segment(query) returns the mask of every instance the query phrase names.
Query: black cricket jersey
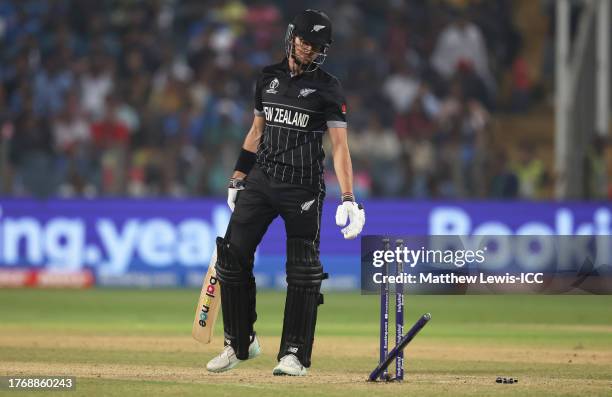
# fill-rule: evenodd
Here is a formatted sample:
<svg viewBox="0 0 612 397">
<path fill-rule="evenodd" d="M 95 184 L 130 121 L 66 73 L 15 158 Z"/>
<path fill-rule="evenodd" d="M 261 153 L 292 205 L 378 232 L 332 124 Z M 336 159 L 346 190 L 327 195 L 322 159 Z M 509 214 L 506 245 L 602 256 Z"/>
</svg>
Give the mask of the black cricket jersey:
<svg viewBox="0 0 612 397">
<path fill-rule="evenodd" d="M 286 57 L 282 62 L 264 67 L 257 81 L 255 95 L 255 115 L 265 117 L 265 128 L 260 140 L 257 152 L 257 164 L 268 176 L 285 183 L 307 185 L 318 185 L 323 189 L 323 164 L 325 156 L 322 145 L 322 137 L 329 127 L 346 127 L 346 102 L 341 85 L 337 78 L 319 68 L 314 71 L 291 77 Z"/>
</svg>

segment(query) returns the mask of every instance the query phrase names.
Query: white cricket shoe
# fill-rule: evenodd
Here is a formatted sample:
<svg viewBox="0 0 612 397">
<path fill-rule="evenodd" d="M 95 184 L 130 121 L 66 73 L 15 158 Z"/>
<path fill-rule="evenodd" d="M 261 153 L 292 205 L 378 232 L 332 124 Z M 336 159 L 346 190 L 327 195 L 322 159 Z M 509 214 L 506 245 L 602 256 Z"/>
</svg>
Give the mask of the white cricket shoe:
<svg viewBox="0 0 612 397">
<path fill-rule="evenodd" d="M 235 352 L 232 346 L 227 345 L 220 354 L 209 361 L 206 367 L 208 371 L 217 373 L 227 371 L 233 368 L 241 362 L 247 360 L 241 360 L 236 357 Z M 250 342 L 248 353 L 248 359 L 252 359 L 261 354 L 261 349 L 256 335 L 251 343 Z"/>
<path fill-rule="evenodd" d="M 307 374 L 307 369 L 301 364 L 299 360 L 294 354 L 289 354 L 282 357 L 279 363 L 273 370 L 273 375 L 303 376 Z"/>
</svg>

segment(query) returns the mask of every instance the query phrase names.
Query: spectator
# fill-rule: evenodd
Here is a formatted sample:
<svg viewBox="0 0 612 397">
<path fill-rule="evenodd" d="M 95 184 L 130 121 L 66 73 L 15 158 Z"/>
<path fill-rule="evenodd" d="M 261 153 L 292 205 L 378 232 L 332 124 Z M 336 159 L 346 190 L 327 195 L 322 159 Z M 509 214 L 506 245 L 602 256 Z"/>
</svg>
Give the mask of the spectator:
<svg viewBox="0 0 612 397">
<path fill-rule="evenodd" d="M 400 113 L 396 116 L 395 125 L 395 129 L 398 136 L 404 141 L 412 142 L 415 139 L 425 138 L 423 139 L 430 139 L 433 134 L 435 126 L 433 120 L 437 113 L 439 108 L 438 101 L 429 91 L 426 86 L 421 86 L 418 92 L 413 104 L 407 112 Z"/>
<path fill-rule="evenodd" d="M 434 146 L 426 131 L 420 130 L 416 135 L 416 139 L 407 148 L 410 158 L 410 166 L 412 177 L 412 181 L 411 192 L 414 197 L 419 198 L 427 198 L 431 194 L 430 189 L 432 179 L 436 170 L 436 155 Z"/>
<path fill-rule="evenodd" d="M 431 62 L 435 70 L 446 79 L 450 79 L 457 71 L 461 67 L 473 69 L 478 77 L 483 81 L 491 93 L 495 92 L 495 84 L 488 65 L 488 57 L 487 50 L 484 39 L 480 30 L 476 25 L 467 20 L 464 14 L 460 13 L 455 15 L 451 23 L 440 33 L 433 53 L 431 58 Z"/>
<path fill-rule="evenodd" d="M 505 199 L 514 199 L 518 197 L 519 193 L 519 181 L 517 176 L 512 170 L 506 153 L 503 151 L 494 156 L 493 166 L 493 170 L 490 183 L 490 196 L 494 198 Z"/>
<path fill-rule="evenodd" d="M 512 87 L 511 110 L 515 112 L 526 112 L 530 104 L 531 87 L 531 83 L 528 72 L 526 60 L 522 56 L 518 56 L 513 62 L 511 71 L 512 81 Z"/>
<path fill-rule="evenodd" d="M 87 71 L 82 78 L 81 83 L 81 96 L 83 103 L 83 108 L 91 117 L 96 118 L 102 117 L 104 112 L 105 98 L 112 92 L 114 84 L 113 73 L 111 67 L 111 61 L 105 57 L 100 55 L 93 56 L 87 66 Z"/>
<path fill-rule="evenodd" d="M 542 161 L 536 156 L 534 148 L 527 143 L 522 143 L 520 149 L 518 161 L 514 166 L 514 171 L 519 179 L 519 196 L 524 199 L 530 199 L 532 200 L 541 198 L 542 191 L 545 181 L 545 171 Z"/>
<path fill-rule="evenodd" d="M 44 68 L 37 73 L 34 80 L 34 109 L 37 114 L 41 116 L 50 116 L 54 115 L 62 109 L 65 95 L 73 87 L 73 77 L 70 70 L 63 67 L 60 63 L 60 59 L 56 56 L 49 55 L 46 59 Z"/>
<path fill-rule="evenodd" d="M 60 184 L 59 194 L 63 196 L 71 196 L 75 194 L 82 194 L 91 195 L 95 194 L 95 188 L 91 181 L 96 181 L 95 164 L 91 162 L 90 151 L 90 140 L 91 136 L 89 122 L 80 108 L 79 99 L 75 92 L 71 92 L 67 96 L 65 108 L 60 112 L 54 120 L 52 126 L 54 148 L 56 153 L 60 154 L 58 163 Z"/>
<path fill-rule="evenodd" d="M 409 111 L 415 99 L 419 95 L 420 82 L 418 78 L 408 66 L 404 64 L 399 64 L 395 72 L 388 77 L 383 83 L 382 90 L 384 94 L 393 106 L 396 113 L 403 113 Z"/>
<path fill-rule="evenodd" d="M 105 111 L 102 118 L 91 125 L 91 130 L 95 146 L 102 150 L 119 146 L 125 146 L 129 139 L 129 132 L 128 128 L 118 117 L 118 102 L 116 98 L 112 96 L 107 96 L 106 101 Z"/>
<path fill-rule="evenodd" d="M 129 142 L 129 131 L 127 126 L 119 120 L 117 116 L 118 104 L 117 100 L 111 96 L 106 97 L 106 104 L 103 116 L 100 120 L 96 121 L 91 124 L 91 131 L 95 152 L 95 158 L 101 165 L 101 178 L 99 188 L 103 193 L 115 195 L 123 193 L 125 190 L 126 176 L 124 170 L 127 169 L 127 146 Z"/>
<path fill-rule="evenodd" d="M 11 163 L 15 170 L 15 193 L 19 195 L 26 195 L 44 198 L 54 194 L 57 185 L 54 160 L 52 154 L 52 141 L 51 132 L 48 126 L 41 117 L 32 112 L 32 107 L 28 104 L 25 111 L 17 117 L 15 125 L 15 133 L 12 138 L 11 147 Z"/>
<path fill-rule="evenodd" d="M 401 161 L 402 147 L 398 138 L 392 131 L 385 129 L 377 116 L 373 114 L 370 118 L 367 128 L 358 136 L 352 137 L 351 142 L 352 153 L 356 153 L 356 157 L 366 158 L 368 163 L 368 167 L 371 171 L 374 194 L 386 196 L 395 196 L 400 194 L 403 188 L 403 181 L 405 177 Z"/>
<path fill-rule="evenodd" d="M 53 138 L 55 149 L 59 152 L 65 154 L 73 153 L 79 145 L 89 143 L 90 135 L 89 124 L 79 105 L 79 100 L 75 92 L 67 93 L 66 105 L 62 112 L 58 114 L 53 123 Z"/>
</svg>

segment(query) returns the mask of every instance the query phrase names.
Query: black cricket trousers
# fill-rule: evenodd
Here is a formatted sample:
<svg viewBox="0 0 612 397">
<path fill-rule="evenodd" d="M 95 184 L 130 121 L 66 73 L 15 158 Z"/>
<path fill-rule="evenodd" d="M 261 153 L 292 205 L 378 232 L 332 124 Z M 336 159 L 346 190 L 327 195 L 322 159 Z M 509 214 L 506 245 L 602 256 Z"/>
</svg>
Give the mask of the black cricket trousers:
<svg viewBox="0 0 612 397">
<path fill-rule="evenodd" d="M 284 221 L 287 239 L 298 238 L 313 241 L 318 249 L 319 244 L 322 206 L 325 195 L 325 189 L 322 181 L 314 186 L 282 183 L 265 174 L 256 164 L 246 178 L 246 188 L 238 193 L 234 211 L 231 216 L 229 225 L 226 232 L 225 238 L 240 250 L 243 258 L 253 263 L 255 251 L 272 221 L 279 215 Z"/>
</svg>

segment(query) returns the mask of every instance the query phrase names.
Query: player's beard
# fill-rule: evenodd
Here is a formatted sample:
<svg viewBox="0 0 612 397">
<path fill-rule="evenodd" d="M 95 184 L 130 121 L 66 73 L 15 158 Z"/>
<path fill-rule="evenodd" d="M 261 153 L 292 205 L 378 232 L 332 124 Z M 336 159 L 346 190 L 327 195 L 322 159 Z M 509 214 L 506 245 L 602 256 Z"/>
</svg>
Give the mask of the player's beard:
<svg viewBox="0 0 612 397">
<path fill-rule="evenodd" d="M 309 62 L 305 62 L 299 59 L 298 55 L 296 53 L 295 43 L 294 42 L 291 46 L 291 56 L 295 64 L 296 64 L 300 71 L 305 71 L 312 62 L 317 57 L 317 53 L 314 51 L 310 57 L 310 61 Z"/>
</svg>

